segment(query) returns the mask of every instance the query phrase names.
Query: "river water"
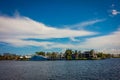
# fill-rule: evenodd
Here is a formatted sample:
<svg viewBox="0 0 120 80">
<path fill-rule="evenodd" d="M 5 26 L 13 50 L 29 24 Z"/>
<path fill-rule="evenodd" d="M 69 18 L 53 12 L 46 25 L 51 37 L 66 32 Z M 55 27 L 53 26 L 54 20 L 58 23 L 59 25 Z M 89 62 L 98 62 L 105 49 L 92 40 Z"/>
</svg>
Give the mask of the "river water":
<svg viewBox="0 0 120 80">
<path fill-rule="evenodd" d="M 74 61 L 76 60 L 70 61 L 0 61 L 0 80 L 120 80 L 120 58 L 115 58 L 117 59 L 113 59 L 97 60 L 82 60 Z"/>
</svg>

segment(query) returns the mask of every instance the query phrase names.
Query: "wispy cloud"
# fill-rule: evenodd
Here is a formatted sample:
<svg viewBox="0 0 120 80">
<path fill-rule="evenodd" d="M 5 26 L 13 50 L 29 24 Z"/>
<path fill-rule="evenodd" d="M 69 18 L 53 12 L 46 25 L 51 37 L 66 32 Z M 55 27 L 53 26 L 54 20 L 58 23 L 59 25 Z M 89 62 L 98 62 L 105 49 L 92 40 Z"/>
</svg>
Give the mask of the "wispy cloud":
<svg viewBox="0 0 120 80">
<path fill-rule="evenodd" d="M 44 42 L 28 41 L 24 39 L 28 39 L 31 38 L 42 39 L 59 38 L 69 38 L 73 37 L 72 40 L 74 39 L 75 41 L 74 37 L 85 36 L 93 35 L 97 34 L 96 32 L 92 32 L 84 30 L 78 30 L 66 29 L 62 28 L 64 29 L 53 28 L 55 27 L 50 27 L 40 22 L 35 21 L 27 17 L 16 16 L 14 17 L 0 16 L 0 42 L 3 42 L 8 43 L 15 46 L 26 46 L 30 45 L 35 46 L 45 46 L 50 44 L 54 44 L 50 42 Z"/>
<path fill-rule="evenodd" d="M 77 24 L 71 25 L 67 25 L 63 27 L 70 29 L 71 29 L 84 30 L 86 26 L 87 27 L 91 25 L 93 25 L 97 23 L 105 21 L 105 19 L 97 19 L 95 20 L 85 21 Z M 78 42 L 80 41 L 74 38 L 76 37 L 70 37 L 71 42 L 72 41 L 76 41 Z"/>
<path fill-rule="evenodd" d="M 97 20 L 92 20 L 86 21 L 79 23 L 71 25 L 65 25 L 66 28 L 74 29 L 72 28 L 76 29 L 80 29 L 78 30 L 82 29 L 82 30 L 86 27 L 91 26 L 89 25 L 93 25 L 97 23 L 105 21 L 105 19 L 95 19 Z"/>
</svg>

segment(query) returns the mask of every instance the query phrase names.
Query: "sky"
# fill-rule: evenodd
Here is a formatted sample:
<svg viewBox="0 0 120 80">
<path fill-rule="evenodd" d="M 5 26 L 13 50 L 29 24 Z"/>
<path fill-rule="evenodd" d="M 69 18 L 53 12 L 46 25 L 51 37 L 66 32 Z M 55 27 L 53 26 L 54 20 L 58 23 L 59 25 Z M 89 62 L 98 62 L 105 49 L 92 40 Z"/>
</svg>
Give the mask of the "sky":
<svg viewBox="0 0 120 80">
<path fill-rule="evenodd" d="M 58 52 L 64 52 L 66 49 L 81 50 L 81 51 L 94 49 L 97 51 L 101 51 L 107 53 L 120 53 L 120 4 L 120 0 L 0 0 L 0 54 L 5 53 L 13 53 L 22 55 L 25 54 L 32 54 L 38 51 L 53 52 L 51 51 Z"/>
</svg>

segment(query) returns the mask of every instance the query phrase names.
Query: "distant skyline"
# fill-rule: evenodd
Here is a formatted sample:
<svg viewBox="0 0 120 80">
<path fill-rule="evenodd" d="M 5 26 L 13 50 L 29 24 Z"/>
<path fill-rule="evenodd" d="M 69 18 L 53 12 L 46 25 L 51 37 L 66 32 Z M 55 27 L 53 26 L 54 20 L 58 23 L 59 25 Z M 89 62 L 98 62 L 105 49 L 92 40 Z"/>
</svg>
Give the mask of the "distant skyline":
<svg viewBox="0 0 120 80">
<path fill-rule="evenodd" d="M 34 52 L 41 51 L 49 52 L 53 51 L 62 52 L 66 49 L 81 50 L 87 50 L 94 49 L 97 51 L 103 51 L 109 53 L 120 53 L 120 4 L 120 0 L 0 0 L 0 54 L 3 53 L 7 53 L 7 52 L 19 54 L 33 54 Z"/>
</svg>

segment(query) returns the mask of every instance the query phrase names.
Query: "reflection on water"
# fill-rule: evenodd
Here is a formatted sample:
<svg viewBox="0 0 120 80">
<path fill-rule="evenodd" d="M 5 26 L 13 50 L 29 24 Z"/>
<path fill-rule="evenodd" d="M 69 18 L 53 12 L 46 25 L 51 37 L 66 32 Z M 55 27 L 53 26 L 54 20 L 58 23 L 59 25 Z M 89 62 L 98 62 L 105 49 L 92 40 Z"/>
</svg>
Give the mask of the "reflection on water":
<svg viewBox="0 0 120 80">
<path fill-rule="evenodd" d="M 0 61 L 0 80 L 120 80 L 120 59 L 107 59 L 105 60 L 88 60 L 70 61 Z"/>
</svg>

